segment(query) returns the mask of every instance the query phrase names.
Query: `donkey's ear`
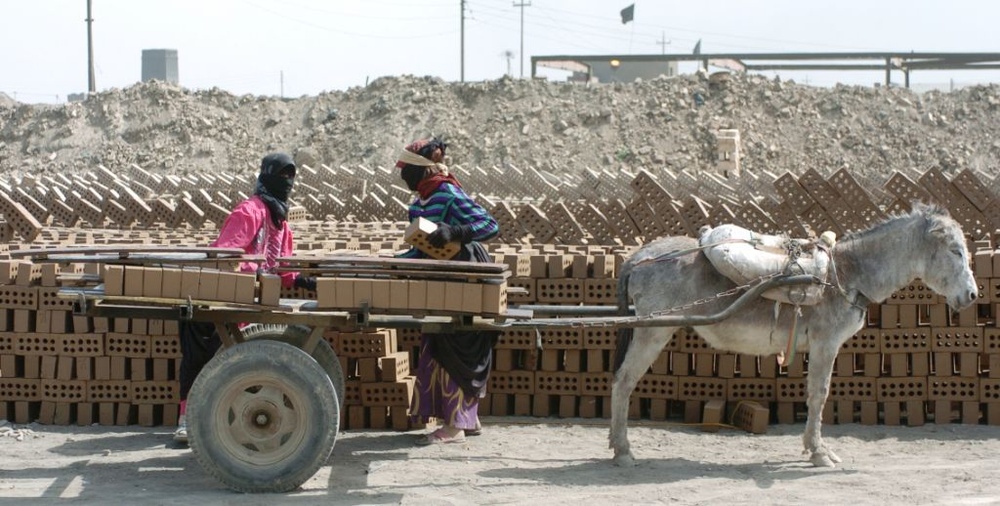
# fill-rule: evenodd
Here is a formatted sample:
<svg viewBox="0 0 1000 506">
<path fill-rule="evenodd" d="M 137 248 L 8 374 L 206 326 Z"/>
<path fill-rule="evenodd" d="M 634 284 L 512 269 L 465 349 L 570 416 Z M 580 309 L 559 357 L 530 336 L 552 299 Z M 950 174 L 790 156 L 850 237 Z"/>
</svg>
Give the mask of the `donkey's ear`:
<svg viewBox="0 0 1000 506">
<path fill-rule="evenodd" d="M 948 220 L 937 216 L 928 216 L 926 224 L 926 230 L 928 234 L 938 237 L 946 236 L 950 233 Z"/>
<path fill-rule="evenodd" d="M 944 224 L 937 220 L 934 220 L 929 223 L 927 231 L 930 234 L 936 236 L 942 236 L 946 234 L 946 228 Z"/>
<path fill-rule="evenodd" d="M 927 228 L 927 233 L 934 237 L 942 238 L 948 235 L 948 228 L 944 224 L 937 220 L 933 220 Z"/>
</svg>

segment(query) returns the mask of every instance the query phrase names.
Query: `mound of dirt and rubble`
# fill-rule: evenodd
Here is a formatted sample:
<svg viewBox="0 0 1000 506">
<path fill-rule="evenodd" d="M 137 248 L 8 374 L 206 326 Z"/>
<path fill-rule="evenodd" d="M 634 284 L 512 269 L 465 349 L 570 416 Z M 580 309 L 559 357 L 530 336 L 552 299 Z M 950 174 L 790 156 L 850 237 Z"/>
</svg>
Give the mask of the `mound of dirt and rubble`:
<svg viewBox="0 0 1000 506">
<path fill-rule="evenodd" d="M 899 88 L 847 86 L 819 88 L 753 75 L 726 75 L 723 80 L 703 73 L 622 84 L 587 84 L 505 79 L 487 82 L 454 83 L 435 78 L 406 76 L 381 78 L 364 87 L 292 99 L 233 94 L 217 89 L 193 91 L 156 81 L 94 94 L 83 102 L 54 105 L 28 105 L 0 99 L 0 172 L 14 176 L 95 169 L 99 164 L 112 169 L 135 164 L 147 170 L 180 174 L 217 169 L 230 171 L 253 170 L 262 153 L 273 150 L 288 150 L 304 165 L 390 166 L 398 149 L 413 138 L 434 134 L 451 142 L 453 162 L 468 166 L 529 166 L 556 173 L 583 169 L 659 167 L 693 171 L 713 168 L 717 155 L 714 133 L 721 128 L 740 130 L 743 170 L 798 173 L 809 168 L 885 173 L 904 168 L 938 168 L 948 175 L 969 167 L 994 175 L 1000 148 L 1000 87 L 994 85 L 920 94 Z"/>
</svg>

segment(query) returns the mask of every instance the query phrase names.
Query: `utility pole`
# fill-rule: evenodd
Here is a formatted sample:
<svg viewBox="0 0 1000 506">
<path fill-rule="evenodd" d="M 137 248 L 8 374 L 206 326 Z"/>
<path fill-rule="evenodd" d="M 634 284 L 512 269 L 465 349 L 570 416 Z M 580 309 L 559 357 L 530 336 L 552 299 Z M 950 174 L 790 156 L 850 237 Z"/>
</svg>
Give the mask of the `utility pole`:
<svg viewBox="0 0 1000 506">
<path fill-rule="evenodd" d="M 91 0 L 87 0 L 87 17 L 85 20 L 87 24 L 88 50 L 88 92 L 92 93 L 96 92 L 96 86 L 94 66 L 94 55 L 93 46 L 92 29 Z"/>
<path fill-rule="evenodd" d="M 461 8 L 460 18 L 460 82 L 464 82 L 464 42 L 465 0 L 460 0 L 460 10 Z"/>
<path fill-rule="evenodd" d="M 520 23 L 520 52 L 519 56 L 520 62 L 520 78 L 524 79 L 524 8 L 531 5 L 530 0 L 529 2 L 513 3 L 513 6 L 521 8 Z"/>
<path fill-rule="evenodd" d="M 280 97 L 284 99 L 284 83 L 283 70 L 281 70 L 280 73 Z"/>
<path fill-rule="evenodd" d="M 665 54 L 665 49 L 666 45 L 668 45 L 672 42 L 669 40 L 665 39 L 665 32 L 661 32 L 661 40 L 657 41 L 656 43 L 661 46 L 661 54 Z"/>
<path fill-rule="evenodd" d="M 510 50 L 507 50 L 502 53 L 502 55 L 506 60 L 506 76 L 511 76 L 511 61 L 514 56 L 514 52 Z"/>
</svg>

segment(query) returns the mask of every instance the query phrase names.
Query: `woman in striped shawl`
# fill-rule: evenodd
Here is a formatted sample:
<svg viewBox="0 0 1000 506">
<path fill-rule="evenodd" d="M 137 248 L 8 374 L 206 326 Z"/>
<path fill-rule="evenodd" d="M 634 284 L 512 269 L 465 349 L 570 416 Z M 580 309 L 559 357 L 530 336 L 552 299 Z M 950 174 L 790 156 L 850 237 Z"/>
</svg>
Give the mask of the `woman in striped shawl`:
<svg viewBox="0 0 1000 506">
<path fill-rule="evenodd" d="M 434 444 L 462 442 L 466 436 L 479 434 L 478 403 L 484 394 L 492 361 L 492 351 L 498 337 L 498 332 L 466 332 L 455 334 L 426 334 L 422 336 L 414 393 L 411 405 L 411 417 L 416 421 L 427 422 L 432 417 L 442 420 L 443 426 L 418 440 L 418 444 Z M 422 217 L 438 224 L 438 229 L 427 238 L 436 248 L 454 240 L 464 245 L 452 260 L 480 262 L 492 262 L 489 254 L 479 242 L 494 238 L 499 232 L 497 221 L 465 192 L 457 179 L 442 163 L 447 145 L 438 139 L 426 139 L 413 142 L 404 149 L 396 165 L 409 189 L 419 194 L 409 208 L 409 221 Z M 427 258 L 414 247 L 398 256 L 405 258 Z"/>
</svg>

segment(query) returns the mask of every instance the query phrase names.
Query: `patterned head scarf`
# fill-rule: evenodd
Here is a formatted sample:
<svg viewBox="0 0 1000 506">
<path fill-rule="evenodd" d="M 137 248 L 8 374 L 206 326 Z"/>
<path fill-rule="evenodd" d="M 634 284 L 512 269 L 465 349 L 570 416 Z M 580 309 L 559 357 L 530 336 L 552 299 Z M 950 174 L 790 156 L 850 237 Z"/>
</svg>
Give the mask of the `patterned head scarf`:
<svg viewBox="0 0 1000 506">
<path fill-rule="evenodd" d="M 442 163 L 447 145 L 438 138 L 416 140 L 403 149 L 396 164 L 397 168 L 401 169 L 401 176 L 411 190 L 418 191 L 422 199 L 427 199 L 442 184 L 446 182 L 461 187 L 461 185 L 455 176 L 449 172 L 448 167 Z"/>
</svg>

